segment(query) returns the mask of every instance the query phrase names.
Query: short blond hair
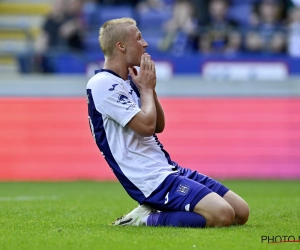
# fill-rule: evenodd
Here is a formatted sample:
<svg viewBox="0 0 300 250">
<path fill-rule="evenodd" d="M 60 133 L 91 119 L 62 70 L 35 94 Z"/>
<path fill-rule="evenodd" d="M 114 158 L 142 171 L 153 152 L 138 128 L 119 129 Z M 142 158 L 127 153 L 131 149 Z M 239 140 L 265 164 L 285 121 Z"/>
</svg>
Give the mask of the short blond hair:
<svg viewBox="0 0 300 250">
<path fill-rule="evenodd" d="M 106 22 L 101 26 L 99 33 L 99 43 L 102 50 L 105 56 L 110 56 L 113 54 L 114 48 L 117 42 L 122 42 L 126 40 L 127 33 L 126 32 L 126 26 L 128 26 L 128 24 L 135 25 L 136 25 L 136 21 L 134 19 L 125 17 L 123 18 L 113 19 Z"/>
</svg>

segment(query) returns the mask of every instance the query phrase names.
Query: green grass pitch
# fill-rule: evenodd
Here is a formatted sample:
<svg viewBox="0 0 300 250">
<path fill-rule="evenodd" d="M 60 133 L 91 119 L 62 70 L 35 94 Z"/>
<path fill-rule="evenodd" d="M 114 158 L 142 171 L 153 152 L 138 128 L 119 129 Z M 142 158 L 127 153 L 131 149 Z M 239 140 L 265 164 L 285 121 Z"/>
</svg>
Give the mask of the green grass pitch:
<svg viewBox="0 0 300 250">
<path fill-rule="evenodd" d="M 289 242 L 269 245 L 266 241 L 262 242 L 262 236 L 274 237 L 279 236 L 294 236 L 298 241 L 300 234 L 300 181 L 283 181 L 225 180 L 224 184 L 244 198 L 250 206 L 251 214 L 247 225 L 224 228 L 208 228 L 204 229 L 137 227 L 111 227 L 111 222 L 121 215 L 128 212 L 137 205 L 125 192 L 118 182 L 90 182 L 26 183 L 6 182 L 0 183 L 0 250 L 37 250 L 50 249 L 56 250 L 60 249 L 67 250 L 103 249 L 116 250 L 122 249 L 135 250 L 151 249 L 155 250 L 218 249 L 300 249 L 300 242 Z"/>
</svg>

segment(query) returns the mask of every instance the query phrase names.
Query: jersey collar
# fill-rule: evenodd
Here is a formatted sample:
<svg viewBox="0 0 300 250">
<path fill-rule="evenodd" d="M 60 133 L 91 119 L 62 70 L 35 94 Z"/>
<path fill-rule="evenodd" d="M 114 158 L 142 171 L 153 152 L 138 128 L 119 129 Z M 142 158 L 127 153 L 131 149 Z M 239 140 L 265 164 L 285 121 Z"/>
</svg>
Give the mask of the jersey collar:
<svg viewBox="0 0 300 250">
<path fill-rule="evenodd" d="M 128 77 L 128 78 L 130 82 L 130 84 L 134 91 L 137 95 L 139 98 L 140 96 L 140 94 L 138 89 L 134 82 L 133 82 L 131 77 L 130 76 L 129 74 Z M 102 69 L 98 70 L 95 70 L 95 74 L 97 74 L 101 72 L 107 72 L 112 74 L 122 79 L 119 75 L 114 72 L 114 71 L 106 69 Z"/>
<path fill-rule="evenodd" d="M 108 69 L 101 69 L 99 70 L 95 70 L 95 74 L 97 74 L 101 72 L 107 72 L 112 74 L 122 79 L 120 76 L 113 71 Z"/>
</svg>

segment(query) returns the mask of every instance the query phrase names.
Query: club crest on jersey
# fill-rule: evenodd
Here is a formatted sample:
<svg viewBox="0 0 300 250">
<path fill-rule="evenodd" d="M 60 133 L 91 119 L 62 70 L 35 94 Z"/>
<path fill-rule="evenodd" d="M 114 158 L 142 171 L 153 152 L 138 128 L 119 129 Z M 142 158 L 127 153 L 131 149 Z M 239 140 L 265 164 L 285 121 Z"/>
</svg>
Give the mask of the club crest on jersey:
<svg viewBox="0 0 300 250">
<path fill-rule="evenodd" d="M 180 183 L 177 189 L 177 192 L 183 195 L 186 195 L 188 192 L 190 188 L 188 185 L 185 185 Z"/>
<path fill-rule="evenodd" d="M 118 98 L 118 101 L 116 102 L 119 102 L 123 104 L 127 104 L 132 102 L 128 99 L 128 97 L 127 96 L 120 94 Z"/>
</svg>

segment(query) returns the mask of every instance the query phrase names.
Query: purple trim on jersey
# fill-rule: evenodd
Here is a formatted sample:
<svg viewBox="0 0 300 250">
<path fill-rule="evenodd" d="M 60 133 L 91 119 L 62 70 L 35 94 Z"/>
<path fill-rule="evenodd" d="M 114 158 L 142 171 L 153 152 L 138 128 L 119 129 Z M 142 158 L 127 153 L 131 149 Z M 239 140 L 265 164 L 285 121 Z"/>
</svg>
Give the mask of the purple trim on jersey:
<svg viewBox="0 0 300 250">
<path fill-rule="evenodd" d="M 177 166 L 178 165 L 177 163 L 172 161 L 170 156 L 168 152 L 164 149 L 163 144 L 161 144 L 156 134 L 153 135 L 153 136 L 155 140 L 161 149 L 163 153 L 164 153 L 167 160 L 169 164 L 173 166 Z M 140 94 L 138 89 L 136 85 L 132 80 L 132 79 L 130 75 L 128 75 L 128 79 L 130 80 L 130 84 L 132 88 L 138 97 L 140 98 Z M 99 70 L 95 70 L 95 74 L 102 72 L 108 72 L 120 78 L 121 78 L 120 76 L 111 70 L 105 69 L 101 69 Z"/>
<path fill-rule="evenodd" d="M 139 98 L 140 98 L 140 94 L 139 90 L 136 85 L 132 80 L 131 76 L 129 74 L 128 79 L 130 80 L 130 84 L 132 88 L 138 97 Z"/>
<path fill-rule="evenodd" d="M 105 159 L 122 185 L 130 196 L 139 203 L 142 204 L 146 198 L 142 192 L 126 177 L 115 160 L 109 147 L 105 131 L 103 127 L 103 122 L 101 113 L 98 112 L 95 107 L 91 91 L 90 89 L 87 89 L 88 99 L 89 97 L 88 112 L 92 123 L 94 127 L 94 131 L 96 143 L 101 152 L 103 152 Z M 153 136 L 155 140 L 161 149 L 165 156 L 169 164 L 173 166 L 177 166 L 178 164 L 172 161 L 168 152 L 165 150 L 155 134 Z M 130 81 L 130 85 L 136 94 L 140 99 L 140 94 L 137 87 L 129 75 L 128 78 Z M 95 70 L 95 74 L 103 72 L 107 72 L 112 74 L 122 79 L 119 75 L 112 71 L 107 69 L 101 69 L 99 70 Z"/>
<path fill-rule="evenodd" d="M 165 155 L 166 159 L 167 159 L 169 164 L 174 166 L 174 162 L 172 161 L 168 152 L 164 149 L 163 144 L 161 144 L 156 134 L 153 135 L 153 136 L 155 140 Z"/>
<path fill-rule="evenodd" d="M 163 146 L 158 139 L 157 135 L 155 133 L 153 136 L 155 140 L 165 155 L 166 159 L 167 159 L 169 164 L 172 165 L 174 165 L 174 163 L 171 159 L 169 153 L 165 150 Z M 132 80 L 131 76 L 129 74 L 128 79 L 130 80 L 130 84 L 132 88 L 138 97 L 140 98 L 140 94 L 138 89 L 136 85 Z"/>
<path fill-rule="evenodd" d="M 95 74 L 97 74 L 101 72 L 107 72 L 112 74 L 122 79 L 118 74 L 111 70 L 107 69 L 101 69 L 99 70 L 95 70 Z"/>
<path fill-rule="evenodd" d="M 87 89 L 88 101 L 89 99 L 88 106 L 88 113 L 94 128 L 93 127 L 93 131 L 95 136 L 96 143 L 98 147 L 105 157 L 105 159 L 115 175 L 118 179 L 127 192 L 132 198 L 140 203 L 144 201 L 145 197 L 143 193 L 126 177 L 120 168 L 112 154 L 108 143 L 106 134 L 105 130 L 103 126 L 103 122 L 102 115 L 96 109 L 92 95 L 91 89 Z M 92 128 L 91 131 L 92 133 Z"/>
</svg>

